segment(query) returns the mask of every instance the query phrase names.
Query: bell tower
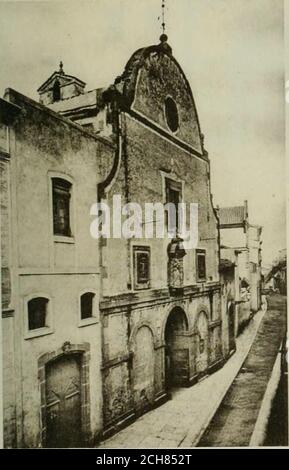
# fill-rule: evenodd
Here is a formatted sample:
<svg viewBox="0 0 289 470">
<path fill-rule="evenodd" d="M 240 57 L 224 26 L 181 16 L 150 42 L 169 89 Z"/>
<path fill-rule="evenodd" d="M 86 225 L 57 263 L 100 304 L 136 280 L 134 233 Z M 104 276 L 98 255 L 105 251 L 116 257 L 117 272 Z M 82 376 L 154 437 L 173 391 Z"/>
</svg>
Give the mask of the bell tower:
<svg viewBox="0 0 289 470">
<path fill-rule="evenodd" d="M 40 103 L 45 105 L 49 105 L 58 101 L 71 98 L 79 95 L 84 93 L 85 86 L 85 82 L 73 76 L 66 74 L 63 69 L 63 65 L 62 60 L 59 65 L 59 70 L 54 72 L 38 89 Z"/>
</svg>

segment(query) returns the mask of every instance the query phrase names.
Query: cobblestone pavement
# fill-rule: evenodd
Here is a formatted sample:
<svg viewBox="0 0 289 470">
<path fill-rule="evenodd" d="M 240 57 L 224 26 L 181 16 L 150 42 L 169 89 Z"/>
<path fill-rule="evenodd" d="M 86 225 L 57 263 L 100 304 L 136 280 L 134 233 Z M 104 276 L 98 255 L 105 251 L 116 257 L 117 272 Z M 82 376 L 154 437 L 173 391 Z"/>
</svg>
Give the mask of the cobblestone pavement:
<svg viewBox="0 0 289 470">
<path fill-rule="evenodd" d="M 237 351 L 222 368 L 218 371 L 189 388 L 182 388 L 174 392 L 172 399 L 156 409 L 145 414 L 132 424 L 115 435 L 99 444 L 97 448 L 162 448 L 191 447 L 196 445 L 210 422 L 246 357 L 254 339 L 265 312 L 259 311 L 254 317 L 246 329 L 237 339 Z"/>
<path fill-rule="evenodd" d="M 255 427 L 261 405 L 273 368 L 281 343 L 284 337 L 286 326 L 286 298 L 279 295 L 269 296 L 268 309 L 261 323 L 251 349 L 240 371 L 234 380 L 225 397 L 225 398 L 198 445 L 205 447 L 210 446 L 217 447 L 248 446 Z"/>
</svg>

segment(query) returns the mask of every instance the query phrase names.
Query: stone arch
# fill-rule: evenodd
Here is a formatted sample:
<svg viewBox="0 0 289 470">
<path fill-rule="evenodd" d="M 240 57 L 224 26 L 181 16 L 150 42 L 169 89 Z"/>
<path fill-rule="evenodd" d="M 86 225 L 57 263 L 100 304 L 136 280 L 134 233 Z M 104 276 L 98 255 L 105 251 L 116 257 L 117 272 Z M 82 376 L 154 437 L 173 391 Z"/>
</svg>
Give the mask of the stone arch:
<svg viewBox="0 0 289 470">
<path fill-rule="evenodd" d="M 135 407 L 139 414 L 147 410 L 153 403 L 155 392 L 154 388 L 155 378 L 155 340 L 153 331 L 150 325 L 146 322 L 141 322 L 133 331 L 133 336 L 130 344 L 132 353 L 132 388 Z"/>
<path fill-rule="evenodd" d="M 38 374 L 40 394 L 40 404 L 41 408 L 40 417 L 40 445 L 44 448 L 47 444 L 48 427 L 47 416 L 47 385 L 48 387 L 47 374 L 48 370 L 55 366 L 63 360 L 67 362 L 71 359 L 71 361 L 77 361 L 77 365 L 79 366 L 79 379 L 80 377 L 79 390 L 80 404 L 81 438 L 82 444 L 86 444 L 89 442 L 91 433 L 90 422 L 89 378 L 89 356 L 90 346 L 88 343 L 76 344 L 72 344 L 68 341 L 63 343 L 62 347 L 54 351 L 42 354 L 38 360 Z"/>
<path fill-rule="evenodd" d="M 176 386 L 186 386 L 189 382 L 189 333 L 189 323 L 188 318 L 184 310 L 179 306 L 175 306 L 170 311 L 166 317 L 164 331 L 165 355 L 165 362 L 164 366 L 165 370 L 165 380 L 166 388 L 169 389 Z"/>
<path fill-rule="evenodd" d="M 209 363 L 210 340 L 209 329 L 209 315 L 207 309 L 200 307 L 197 314 L 195 322 L 195 331 L 196 335 L 195 348 L 195 364 L 196 372 L 201 375 L 205 374 L 206 370 L 208 369 Z"/>
<path fill-rule="evenodd" d="M 194 329 L 197 326 L 198 318 L 201 313 L 204 313 L 206 316 L 209 323 L 210 319 L 210 315 L 208 307 L 204 304 L 199 304 L 197 311 L 197 313 L 194 322 Z"/>
<path fill-rule="evenodd" d="M 153 337 L 154 342 L 154 346 L 156 346 L 158 341 L 157 340 L 157 334 L 154 327 L 153 326 L 149 321 L 144 320 L 137 322 L 134 326 L 131 332 L 129 339 L 129 351 L 133 352 L 135 345 L 135 341 L 137 333 L 139 329 L 145 326 L 150 329 Z"/>
<path fill-rule="evenodd" d="M 171 304 L 168 308 L 165 314 L 164 320 L 163 321 L 161 335 L 160 339 L 163 345 L 164 343 L 165 345 L 165 332 L 167 321 L 169 317 L 174 310 L 177 310 L 182 311 L 186 318 L 187 324 L 188 325 L 187 330 L 187 335 L 192 329 L 192 327 L 190 317 L 185 311 L 182 304 L 176 303 L 172 306 Z"/>
</svg>

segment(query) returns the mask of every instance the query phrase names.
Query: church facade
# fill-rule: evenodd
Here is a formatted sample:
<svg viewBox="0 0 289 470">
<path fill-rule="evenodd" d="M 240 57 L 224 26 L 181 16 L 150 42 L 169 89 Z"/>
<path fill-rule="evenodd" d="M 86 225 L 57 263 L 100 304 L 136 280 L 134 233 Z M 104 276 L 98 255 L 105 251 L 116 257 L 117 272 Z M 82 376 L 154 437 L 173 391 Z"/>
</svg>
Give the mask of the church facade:
<svg viewBox="0 0 289 470">
<path fill-rule="evenodd" d="M 138 50 L 130 59 L 123 74 L 109 90 L 117 122 L 116 128 L 119 133 L 119 152 L 116 156 L 120 161 L 114 165 L 115 171 L 108 183 L 101 186 L 102 192 L 99 196 L 111 206 L 113 194 L 121 194 L 126 203 L 136 202 L 140 204 L 177 201 L 198 204 L 198 247 L 178 256 L 171 246 L 169 239 L 132 239 L 128 240 L 108 239 L 100 246 L 103 277 L 103 294 L 100 305 L 103 321 L 103 390 L 105 431 L 113 431 L 118 425 L 167 399 L 171 388 L 177 386 L 189 386 L 223 362 L 219 270 L 218 220 L 212 205 L 210 189 L 210 171 L 208 155 L 204 149 L 196 108 L 188 82 L 164 37 L 159 45 Z"/>
<path fill-rule="evenodd" d="M 210 165 L 191 88 L 167 41 L 163 34 L 159 44 L 138 50 L 132 55 L 123 72 L 110 87 L 86 92 L 84 82 L 64 73 L 62 65 L 39 89 L 40 104 L 9 89 L 0 103 L 1 119 L 2 210 L 8 224 L 2 227 L 3 276 L 4 379 L 5 443 L 7 447 L 30 447 L 92 445 L 99 436 L 107 436 L 148 410 L 163 403 L 175 387 L 190 386 L 223 365 L 228 356 L 227 315 L 221 302 L 219 223 L 212 201 L 210 182 Z M 96 240 L 90 235 L 91 205 L 98 200 L 113 209 L 113 199 L 117 194 L 125 204 L 137 203 L 142 207 L 147 203 L 198 204 L 198 247 L 186 249 L 177 229 L 174 238 L 169 237 L 168 223 L 163 237 L 101 237 Z M 70 428 L 79 429 L 79 436 L 70 436 Z M 157 224 L 157 214 L 153 213 L 150 223 Z"/>
</svg>

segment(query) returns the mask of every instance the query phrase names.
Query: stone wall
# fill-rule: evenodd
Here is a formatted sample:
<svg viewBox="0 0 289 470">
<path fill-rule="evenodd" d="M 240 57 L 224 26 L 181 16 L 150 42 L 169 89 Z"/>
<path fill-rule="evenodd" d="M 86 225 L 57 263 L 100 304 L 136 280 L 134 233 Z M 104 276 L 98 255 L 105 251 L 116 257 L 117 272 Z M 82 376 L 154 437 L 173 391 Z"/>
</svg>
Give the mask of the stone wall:
<svg viewBox="0 0 289 470">
<path fill-rule="evenodd" d="M 128 304 L 129 299 L 125 300 L 120 295 L 113 308 L 108 307 L 110 303 L 108 299 L 102 302 L 101 306 L 103 314 L 103 331 L 104 345 L 103 349 L 104 413 L 104 425 L 106 430 L 117 427 L 120 423 L 156 405 L 167 396 L 167 392 L 165 380 L 165 331 L 169 315 L 176 307 L 185 312 L 188 324 L 188 329 L 180 339 L 177 349 L 188 350 L 188 375 L 186 381 L 180 385 L 192 385 L 201 375 L 197 369 L 197 359 L 198 315 L 203 311 L 207 317 L 208 340 L 208 363 L 206 369 L 210 368 L 223 359 L 220 309 L 218 318 L 213 321 L 208 296 L 208 292 L 195 294 L 179 300 L 174 300 L 165 295 L 156 301 L 152 300 L 153 294 L 146 298 L 140 294 L 137 300 L 135 297 L 133 306 Z M 219 291 L 216 284 L 212 291 L 215 304 L 219 306 Z"/>
</svg>

